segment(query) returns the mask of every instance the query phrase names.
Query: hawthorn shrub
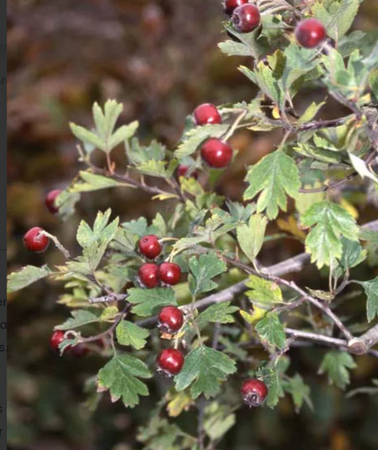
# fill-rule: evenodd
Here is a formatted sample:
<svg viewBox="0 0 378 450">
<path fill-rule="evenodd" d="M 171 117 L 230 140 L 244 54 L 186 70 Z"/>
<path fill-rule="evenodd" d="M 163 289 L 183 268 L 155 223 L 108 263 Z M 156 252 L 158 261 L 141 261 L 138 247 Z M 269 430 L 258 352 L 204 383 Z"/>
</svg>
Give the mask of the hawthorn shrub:
<svg viewBox="0 0 378 450">
<path fill-rule="evenodd" d="M 371 195 L 377 197 L 378 101 L 378 45 L 375 35 L 358 31 L 347 34 L 358 11 L 360 0 L 328 0 L 313 2 L 275 0 L 225 1 L 225 30 L 230 39 L 218 44 L 223 54 L 251 57 L 251 65 L 238 68 L 260 90 L 252 101 L 221 105 L 202 104 L 186 119 L 184 134 L 173 151 L 156 141 L 146 146 L 137 139 L 138 122 L 116 126 L 123 106 L 113 100 L 93 107 L 93 128 L 70 124 L 84 168 L 64 191 L 53 190 L 45 200 L 50 212 L 63 220 L 72 214 L 81 194 L 115 187 L 146 190 L 157 202 L 170 202 L 173 213 L 166 217 L 158 213 L 150 224 L 143 216 L 127 223 L 111 216 L 111 211 L 99 212 L 92 226 L 82 220 L 77 231 L 77 241 L 83 252 L 73 256 L 56 237 L 36 226 L 27 232 L 24 239 L 28 251 L 46 252 L 50 241 L 61 251 L 65 261 L 56 268 L 28 266 L 8 277 L 8 292 L 14 292 L 46 277 L 62 282 L 67 290 L 59 300 L 71 309 L 71 317 L 53 329 L 50 344 L 54 351 L 83 356 L 95 348 L 104 358 L 104 365 L 88 383 L 93 395 L 109 396 L 131 408 L 137 406 L 155 377 L 169 377 L 171 387 L 151 413 L 151 421 L 141 428 L 138 439 L 148 449 L 214 450 L 235 422 L 235 411 L 246 406 L 274 408 L 285 394 L 291 396 L 296 410 L 312 405 L 310 389 L 302 375 L 290 369 L 290 356 L 297 346 L 323 346 L 323 359 L 317 371 L 343 390 L 350 381 L 349 371 L 356 367 L 355 354 L 377 357 L 378 325 L 374 325 L 378 311 L 378 279 L 353 279 L 353 268 L 359 265 L 378 266 L 378 220 L 358 225 L 355 207 L 347 200 L 346 189 L 350 183 L 361 192 L 368 188 Z M 240 129 L 264 132 L 281 131 L 282 139 L 271 152 L 246 170 L 244 198 L 232 202 L 213 191 L 217 181 L 238 153 L 227 141 Z M 265 268 L 258 258 L 264 243 L 271 240 L 293 238 L 303 244 L 303 253 Z M 328 279 L 328 290 L 300 285 L 283 277 L 311 263 Z M 339 315 L 340 305 L 349 299 L 344 290 L 352 285 L 366 295 L 366 320 Z M 294 100 L 299 91 L 321 87 L 328 91 L 323 100 L 298 113 Z M 192 435 L 172 424 L 173 418 L 190 409 L 198 411 L 198 434 Z M 346 115 L 328 121 L 317 119 L 321 109 L 331 98 L 345 107 Z M 123 144 L 128 167 L 117 167 L 112 159 L 112 151 Z M 106 162 L 105 168 L 93 165 L 93 152 L 103 152 Z M 266 230 L 272 221 L 283 233 L 271 234 Z"/>
</svg>

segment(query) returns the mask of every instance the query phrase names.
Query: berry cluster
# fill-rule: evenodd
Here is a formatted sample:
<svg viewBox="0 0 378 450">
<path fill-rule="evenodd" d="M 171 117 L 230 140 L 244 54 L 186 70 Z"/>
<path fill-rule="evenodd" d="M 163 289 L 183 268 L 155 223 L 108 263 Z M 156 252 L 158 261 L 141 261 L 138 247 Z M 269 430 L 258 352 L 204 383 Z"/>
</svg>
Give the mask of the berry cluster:
<svg viewBox="0 0 378 450">
<path fill-rule="evenodd" d="M 249 33 L 258 27 L 261 21 L 260 13 L 258 8 L 247 0 L 224 0 L 224 10 L 227 15 L 231 17 L 231 23 L 234 29 L 239 33 Z M 315 19 L 311 18 L 300 21 L 295 30 L 295 36 L 298 43 L 305 48 L 314 48 L 321 44 L 326 38 L 326 30 L 322 23 Z"/>
<path fill-rule="evenodd" d="M 174 263 L 164 262 L 158 266 L 156 263 L 144 263 L 139 269 L 138 274 L 140 282 L 147 288 L 155 288 L 161 283 L 168 285 L 176 285 L 181 280 L 181 270 L 180 266 Z M 160 255 L 162 248 L 160 243 L 156 235 L 145 235 L 139 242 L 139 250 L 142 255 L 149 259 L 155 259 Z"/>
</svg>

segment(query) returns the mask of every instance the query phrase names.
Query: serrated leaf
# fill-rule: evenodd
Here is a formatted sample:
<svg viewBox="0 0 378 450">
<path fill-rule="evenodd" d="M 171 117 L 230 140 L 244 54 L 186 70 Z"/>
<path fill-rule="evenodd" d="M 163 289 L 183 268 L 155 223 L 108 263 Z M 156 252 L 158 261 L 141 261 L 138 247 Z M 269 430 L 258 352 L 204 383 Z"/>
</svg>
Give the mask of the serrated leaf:
<svg viewBox="0 0 378 450">
<path fill-rule="evenodd" d="M 306 239 L 306 252 L 311 254 L 311 261 L 316 262 L 319 269 L 325 265 L 329 266 L 334 263 L 336 259 L 340 259 L 342 255 L 342 248 L 341 237 L 343 236 L 353 241 L 358 240 L 358 228 L 354 219 L 345 209 L 334 203 L 324 201 L 313 205 L 308 209 L 302 217 L 301 221 L 304 226 L 313 227 L 308 235 Z"/>
<path fill-rule="evenodd" d="M 274 305 L 278 304 L 283 302 L 282 293 L 280 288 L 277 284 L 273 282 L 254 275 L 250 275 L 247 282 L 245 284 L 249 289 L 246 294 L 253 304 L 264 309 L 268 309 Z"/>
<path fill-rule="evenodd" d="M 71 186 L 69 188 L 69 193 L 87 192 L 116 187 L 127 187 L 136 188 L 133 185 L 115 180 L 101 175 L 97 175 L 87 171 L 80 171 L 79 173 L 80 179 Z"/>
<path fill-rule="evenodd" d="M 64 323 L 55 327 L 55 329 L 60 330 L 69 330 L 84 326 L 90 324 L 99 322 L 101 320 L 99 312 L 94 312 L 87 310 L 76 310 L 71 312 L 72 318 L 67 319 Z"/>
<path fill-rule="evenodd" d="M 302 407 L 305 402 L 312 410 L 313 408 L 312 402 L 310 396 L 310 387 L 304 383 L 303 378 L 298 373 L 293 377 L 287 379 L 283 385 L 285 391 L 291 394 L 295 407 L 297 414 Z"/>
<path fill-rule="evenodd" d="M 218 46 L 221 51 L 228 56 L 253 56 L 252 53 L 248 47 L 244 44 L 240 42 L 236 42 L 231 40 L 226 40 L 226 41 L 219 43 Z"/>
<path fill-rule="evenodd" d="M 181 372 L 175 377 L 176 389 L 179 392 L 185 389 L 191 385 L 191 394 L 193 399 L 198 398 L 202 393 L 207 398 L 213 397 L 219 392 L 220 386 L 220 382 L 226 380 L 228 375 L 236 372 L 236 364 L 226 355 L 214 349 L 202 345 L 191 351 L 186 357 L 184 366 Z"/>
<path fill-rule="evenodd" d="M 183 140 L 178 147 L 175 152 L 175 157 L 179 159 L 183 158 L 192 154 L 197 150 L 201 143 L 202 143 L 207 139 L 211 137 L 220 137 L 225 134 L 229 127 L 228 125 L 222 125 L 208 125 L 197 127 L 192 129 L 185 135 Z"/>
<path fill-rule="evenodd" d="M 239 310 L 239 308 L 234 306 L 230 306 L 230 301 L 225 303 L 220 303 L 212 305 L 200 314 L 197 320 L 199 325 L 204 325 L 209 322 L 226 324 L 227 323 L 233 323 L 234 321 L 232 314 Z"/>
<path fill-rule="evenodd" d="M 366 257 L 366 251 L 362 249 L 361 244 L 357 241 L 352 241 L 343 237 L 341 238 L 342 248 L 342 255 L 340 261 L 341 266 L 344 270 L 352 268 L 356 266 L 362 262 Z"/>
<path fill-rule="evenodd" d="M 255 259 L 259 253 L 262 247 L 264 240 L 265 233 L 268 220 L 263 216 L 259 214 L 254 214 L 250 219 L 248 225 L 242 225 L 237 228 L 237 238 L 239 245 L 242 250 L 253 264 Z"/>
<path fill-rule="evenodd" d="M 378 276 L 374 279 L 369 281 L 361 282 L 357 282 L 363 286 L 365 293 L 367 297 L 367 319 L 370 323 L 378 314 Z"/>
<path fill-rule="evenodd" d="M 136 220 L 133 220 L 129 222 L 126 222 L 122 223 L 122 228 L 129 232 L 139 236 L 139 237 L 143 237 L 147 232 L 148 224 L 146 218 L 142 217 L 141 217 Z"/>
<path fill-rule="evenodd" d="M 253 325 L 254 324 L 262 319 L 266 315 L 267 311 L 268 310 L 264 309 L 258 307 L 254 307 L 252 313 L 253 314 L 248 313 L 245 311 L 241 310 L 239 311 L 243 319 L 248 323 Z"/>
<path fill-rule="evenodd" d="M 101 150 L 105 150 L 105 143 L 98 135 L 93 132 L 88 130 L 81 126 L 79 126 L 73 123 L 70 123 L 70 127 L 72 132 L 75 136 L 76 138 L 80 140 L 84 143 L 87 143 Z"/>
<path fill-rule="evenodd" d="M 111 397 L 113 403 L 121 399 L 125 406 L 133 408 L 139 403 L 139 396 L 147 396 L 149 392 L 147 386 L 137 378 L 149 379 L 152 376 L 146 365 L 138 359 L 129 355 L 116 354 L 99 372 L 97 381 L 99 393 L 109 389 Z"/>
<path fill-rule="evenodd" d="M 328 375 L 328 379 L 331 384 L 334 384 L 343 390 L 350 383 L 350 379 L 349 370 L 357 367 L 355 362 L 353 358 L 349 353 L 333 350 L 328 352 L 327 352 L 321 364 L 319 371 L 320 374 L 326 373 Z"/>
<path fill-rule="evenodd" d="M 133 313 L 143 317 L 155 314 L 160 309 L 164 306 L 173 305 L 177 305 L 173 289 L 169 288 L 160 288 L 148 289 L 136 288 L 132 288 L 128 290 L 128 302 L 137 306 L 133 306 L 132 311 Z"/>
<path fill-rule="evenodd" d="M 116 329 L 116 334 L 119 344 L 127 346 L 130 345 L 134 347 L 137 350 L 144 348 L 147 342 L 146 340 L 149 335 L 149 331 L 131 322 L 123 320 L 118 325 Z"/>
<path fill-rule="evenodd" d="M 265 211 L 269 219 L 273 219 L 277 217 L 280 208 L 285 211 L 287 207 L 287 200 L 286 195 L 297 199 L 300 186 L 300 182 L 298 169 L 293 159 L 288 156 L 282 150 L 278 150 L 261 159 L 256 165 L 250 167 L 246 177 L 249 186 L 244 193 L 244 200 L 252 200 L 257 194 L 261 192 L 257 202 L 257 212 Z"/>
<path fill-rule="evenodd" d="M 35 282 L 48 276 L 53 273 L 47 265 L 40 267 L 32 266 L 28 265 L 28 266 L 23 267 L 20 271 L 11 273 L 8 277 L 7 286 L 7 292 L 10 293 L 17 291 L 26 287 Z"/>
<path fill-rule="evenodd" d="M 205 415 L 206 419 L 204 422 L 204 429 L 206 433 L 210 438 L 213 441 L 220 439 L 235 425 L 236 419 L 235 414 L 231 413 L 229 409 L 225 406 L 221 405 L 216 402 L 214 402 L 206 407 L 205 411 Z"/>
<path fill-rule="evenodd" d="M 278 349 L 282 350 L 287 347 L 286 336 L 285 331 L 283 325 L 280 320 L 278 314 L 271 312 L 272 313 L 267 313 L 265 317 L 256 324 L 255 329 L 259 336 L 262 341 L 268 344 L 273 347 L 277 347 Z"/>
<path fill-rule="evenodd" d="M 333 39 L 338 40 L 349 30 L 357 13 L 359 8 L 360 0 L 342 0 L 339 2 L 330 2 L 326 5 L 319 1 L 313 6 L 312 10 L 315 18 L 322 22 L 326 29 L 329 36 Z"/>
<path fill-rule="evenodd" d="M 111 150 L 117 146 L 122 142 L 126 141 L 126 140 L 131 138 L 135 133 L 139 125 L 140 124 L 136 121 L 135 121 L 127 125 L 124 125 L 117 129 L 117 130 L 111 137 L 109 141 L 109 149 Z"/>
<path fill-rule="evenodd" d="M 146 175 L 165 178 L 167 177 L 167 173 L 166 168 L 167 162 L 165 161 L 160 161 L 150 160 L 142 163 L 137 166 L 136 167 L 137 170 Z"/>
<path fill-rule="evenodd" d="M 200 293 L 204 293 L 216 288 L 217 284 L 211 279 L 218 275 L 219 275 L 227 270 L 227 266 L 225 262 L 219 259 L 215 253 L 212 252 L 198 257 L 192 257 L 189 261 L 189 267 L 192 275 L 189 280 L 189 287 L 193 297 Z"/>
<path fill-rule="evenodd" d="M 174 397 L 170 399 L 169 403 L 167 405 L 167 411 L 169 416 L 172 417 L 177 417 L 186 409 L 192 404 L 192 399 L 188 392 L 182 391 L 183 392 L 175 393 Z"/>
</svg>

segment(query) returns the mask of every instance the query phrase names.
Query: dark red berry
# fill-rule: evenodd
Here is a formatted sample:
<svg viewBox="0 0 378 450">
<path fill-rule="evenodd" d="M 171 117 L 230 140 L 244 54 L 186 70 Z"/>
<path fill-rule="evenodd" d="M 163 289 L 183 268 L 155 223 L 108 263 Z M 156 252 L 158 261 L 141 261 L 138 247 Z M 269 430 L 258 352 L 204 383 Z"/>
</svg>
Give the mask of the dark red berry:
<svg viewBox="0 0 378 450">
<path fill-rule="evenodd" d="M 64 332 L 60 330 L 57 330 L 52 333 L 50 340 L 50 346 L 52 350 L 59 352 L 59 345 L 64 339 Z"/>
<path fill-rule="evenodd" d="M 163 372 L 166 376 L 170 377 L 176 375 L 181 371 L 184 364 L 185 359 L 183 354 L 177 349 L 170 348 L 168 349 L 164 349 L 159 355 L 157 359 L 157 363 L 159 371 Z"/>
<path fill-rule="evenodd" d="M 49 244 L 49 238 L 45 235 L 43 233 L 44 230 L 39 227 L 34 227 L 28 231 L 24 236 L 24 244 L 29 251 L 38 252 L 44 252 L 47 248 Z"/>
<path fill-rule="evenodd" d="M 141 283 L 147 288 L 154 288 L 158 286 L 159 282 L 159 267 L 155 264 L 151 263 L 147 263 L 142 265 L 139 269 L 138 273 Z"/>
<path fill-rule="evenodd" d="M 68 351 L 69 355 L 71 355 L 78 358 L 86 356 L 89 352 L 89 349 L 85 344 L 81 343 L 77 345 L 76 346 L 67 348 L 66 351 Z"/>
<path fill-rule="evenodd" d="M 245 381 L 242 385 L 241 389 L 241 393 L 244 401 L 249 407 L 256 407 L 261 405 L 264 401 L 268 393 L 268 389 L 266 385 L 263 381 L 256 379 L 250 379 Z"/>
<path fill-rule="evenodd" d="M 164 333 L 173 334 L 179 330 L 182 327 L 184 319 L 183 314 L 180 309 L 174 306 L 166 306 L 160 311 L 158 319 L 159 323 L 159 327 Z"/>
<path fill-rule="evenodd" d="M 297 40 L 300 45 L 306 48 L 313 48 L 318 46 L 321 42 L 325 40 L 326 36 L 326 30 L 322 23 L 315 19 L 306 19 L 298 23 L 296 27 L 295 32 L 295 36 Z"/>
<path fill-rule="evenodd" d="M 159 267 L 159 277 L 161 281 L 169 285 L 175 285 L 180 282 L 181 276 L 181 270 L 180 266 L 174 263 L 163 262 Z"/>
<path fill-rule="evenodd" d="M 142 237 L 139 242 L 139 247 L 141 254 L 150 259 L 153 259 L 157 257 L 161 252 L 162 248 L 157 236 L 155 235 L 147 235 L 143 237 Z"/>
<path fill-rule="evenodd" d="M 189 169 L 189 166 L 184 165 L 180 165 L 177 170 L 177 173 L 178 177 L 185 177 Z M 195 170 L 191 172 L 189 176 L 191 178 L 197 179 L 198 177 L 198 171 Z"/>
<path fill-rule="evenodd" d="M 45 204 L 47 208 L 52 214 L 56 214 L 59 210 L 60 209 L 56 206 L 55 201 L 56 198 L 62 191 L 58 189 L 57 189 L 49 192 L 46 196 L 45 200 Z"/>
<path fill-rule="evenodd" d="M 237 32 L 242 33 L 248 33 L 253 31 L 260 23 L 260 13 L 257 7 L 252 4 L 248 3 L 237 7 L 233 12 L 231 20 L 234 28 Z"/>
<path fill-rule="evenodd" d="M 198 106 L 194 111 L 193 116 L 194 114 L 194 119 L 197 125 L 218 124 L 222 124 L 222 119 L 220 114 L 218 110 L 215 105 L 207 103 Z"/>
<path fill-rule="evenodd" d="M 242 5 L 248 3 L 249 0 L 225 0 L 224 3 L 224 11 L 227 15 L 231 16 L 233 12 L 237 7 Z"/>
<path fill-rule="evenodd" d="M 217 138 L 210 138 L 202 145 L 201 150 L 201 155 L 203 160 L 210 166 L 216 168 L 223 168 L 227 166 L 231 161 L 233 153 L 232 148 L 226 143 Z"/>
</svg>

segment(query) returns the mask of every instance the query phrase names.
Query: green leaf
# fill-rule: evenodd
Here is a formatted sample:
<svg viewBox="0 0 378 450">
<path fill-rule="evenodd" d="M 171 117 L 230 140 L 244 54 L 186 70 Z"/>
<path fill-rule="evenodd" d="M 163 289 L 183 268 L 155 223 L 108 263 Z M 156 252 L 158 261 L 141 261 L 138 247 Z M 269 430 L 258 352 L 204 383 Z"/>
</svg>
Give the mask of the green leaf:
<svg viewBox="0 0 378 450">
<path fill-rule="evenodd" d="M 184 139 L 178 147 L 175 152 L 175 157 L 178 159 L 188 156 L 194 153 L 200 145 L 207 139 L 211 137 L 220 137 L 225 134 L 229 127 L 228 125 L 222 125 L 208 125 L 196 127 L 190 130 L 185 134 Z"/>
<path fill-rule="evenodd" d="M 340 265 L 344 270 L 352 268 L 356 266 L 362 262 L 366 257 L 366 251 L 362 249 L 361 244 L 357 241 L 352 241 L 343 237 L 341 238 L 342 248 L 342 256 L 340 260 Z"/>
<path fill-rule="evenodd" d="M 142 328 L 135 324 L 131 322 L 123 320 L 119 323 L 116 329 L 116 334 L 119 344 L 127 346 L 130 345 L 134 347 L 137 350 L 144 348 L 147 342 L 146 340 L 149 335 L 149 330 Z"/>
<path fill-rule="evenodd" d="M 239 310 L 239 308 L 234 306 L 230 306 L 230 301 L 225 303 L 221 303 L 215 304 L 209 307 L 204 311 L 200 314 L 197 320 L 199 325 L 204 325 L 209 322 L 226 324 L 227 323 L 234 323 L 234 319 L 232 316 L 233 313 Z"/>
<path fill-rule="evenodd" d="M 221 51 L 228 56 L 253 56 L 251 51 L 250 50 L 245 44 L 238 42 L 237 42 L 230 40 L 226 40 L 226 41 L 219 43 L 218 46 Z"/>
<path fill-rule="evenodd" d="M 94 312 L 87 310 L 76 310 L 71 312 L 72 318 L 67 319 L 64 323 L 55 327 L 55 329 L 60 330 L 69 330 L 84 326 L 90 324 L 99 322 L 101 320 L 99 311 Z"/>
<path fill-rule="evenodd" d="M 374 279 L 369 281 L 361 282 L 357 282 L 363 286 L 365 293 L 367 297 L 367 319 L 370 323 L 378 314 L 378 276 Z"/>
<path fill-rule="evenodd" d="M 297 373 L 294 377 L 286 379 L 283 385 L 285 391 L 291 394 L 295 407 L 296 412 L 299 412 L 305 402 L 312 410 L 313 408 L 312 402 L 310 396 L 310 387 L 304 383 L 303 378 Z"/>
<path fill-rule="evenodd" d="M 343 236 L 353 241 L 358 240 L 358 228 L 353 217 L 343 208 L 334 203 L 324 201 L 313 205 L 308 209 L 302 217 L 301 221 L 304 226 L 310 227 L 314 226 L 306 238 L 306 252 L 311 254 L 311 258 L 312 262 L 316 262 L 319 269 L 325 265 L 329 266 L 342 256 L 342 248 L 341 237 Z"/>
<path fill-rule="evenodd" d="M 265 317 L 256 324 L 255 329 L 259 336 L 262 341 L 272 346 L 282 350 L 287 347 L 286 336 L 285 331 L 283 325 L 280 321 L 278 314 L 271 312 L 272 313 L 267 313 Z"/>
<path fill-rule="evenodd" d="M 70 123 L 70 127 L 72 132 L 75 136 L 77 138 L 83 142 L 83 143 L 87 143 L 101 150 L 105 150 L 105 144 L 103 140 L 96 134 L 95 133 L 88 130 L 81 126 L 75 125 L 77 124 Z"/>
<path fill-rule="evenodd" d="M 313 120 L 314 118 L 325 103 L 326 102 L 322 102 L 318 104 L 317 105 L 314 101 L 311 104 L 306 110 L 300 118 L 297 123 L 298 127 Z"/>
<path fill-rule="evenodd" d="M 225 381 L 228 375 L 236 372 L 236 367 L 235 362 L 230 359 L 227 355 L 208 347 L 202 345 L 191 351 L 186 357 L 184 366 L 181 372 L 175 377 L 176 389 L 179 392 L 185 389 L 191 385 L 191 394 L 193 399 L 198 398 L 202 393 L 207 398 L 215 396 L 219 391 L 221 381 Z"/>
<path fill-rule="evenodd" d="M 160 288 L 148 289 L 136 288 L 132 288 L 128 290 L 128 302 L 129 302 L 135 305 L 132 310 L 133 313 L 143 317 L 152 315 L 156 313 L 164 306 L 173 305 L 177 305 L 173 289 L 169 288 Z"/>
<path fill-rule="evenodd" d="M 148 224 L 146 218 L 142 217 L 141 217 L 136 220 L 133 220 L 129 222 L 126 222 L 122 223 L 122 228 L 129 232 L 139 236 L 139 237 L 143 237 L 147 232 Z"/>
<path fill-rule="evenodd" d="M 79 173 L 80 179 L 71 186 L 69 188 L 69 193 L 87 192 L 116 187 L 129 187 L 136 188 L 133 185 L 115 180 L 101 175 L 97 175 L 87 171 L 80 171 Z"/>
<path fill-rule="evenodd" d="M 369 266 L 374 267 L 378 264 L 378 232 L 370 230 L 364 229 L 360 229 L 360 239 L 364 240 L 366 241 L 367 259 Z"/>
<path fill-rule="evenodd" d="M 247 282 L 245 283 L 246 287 L 251 288 L 246 293 L 251 302 L 257 306 L 262 308 L 267 309 L 271 308 L 272 306 L 283 302 L 282 293 L 280 288 L 277 284 L 273 282 L 259 277 L 254 275 L 250 275 Z"/>
<path fill-rule="evenodd" d="M 326 5 L 319 1 L 315 4 L 312 10 L 315 18 L 319 20 L 326 27 L 327 33 L 332 39 L 339 40 L 349 30 L 358 11 L 360 0 L 342 0 L 338 1 L 330 2 Z"/>
<path fill-rule="evenodd" d="M 328 352 L 327 352 L 321 364 L 319 371 L 320 374 L 327 373 L 329 382 L 343 389 L 350 383 L 350 377 L 348 369 L 353 369 L 357 367 L 352 356 L 349 353 L 333 350 Z"/>
<path fill-rule="evenodd" d="M 166 157 L 166 147 L 162 144 L 154 140 L 147 146 L 141 146 L 137 138 L 133 138 L 130 145 L 126 147 L 126 151 L 127 157 L 129 161 L 132 165 L 139 166 L 152 160 L 156 162 L 164 161 Z"/>
<path fill-rule="evenodd" d="M 139 403 L 139 396 L 147 396 L 149 392 L 147 386 L 137 378 L 151 378 L 152 375 L 145 364 L 137 358 L 127 355 L 116 354 L 98 373 L 98 391 L 102 392 L 106 390 L 110 391 L 112 402 L 115 402 L 121 399 L 125 405 L 132 408 Z"/>
<path fill-rule="evenodd" d="M 252 263 L 254 263 L 254 261 L 261 249 L 263 244 L 267 223 L 267 218 L 259 214 L 254 214 L 250 219 L 248 225 L 242 225 L 237 228 L 237 238 L 239 245 L 242 250 Z"/>
<path fill-rule="evenodd" d="M 205 415 L 206 419 L 204 422 L 204 429 L 206 433 L 213 442 L 221 438 L 235 425 L 236 419 L 235 414 L 229 412 L 231 408 L 221 405 L 216 402 L 211 402 L 205 409 Z"/>
<path fill-rule="evenodd" d="M 218 275 L 219 275 L 227 270 L 227 266 L 225 262 L 219 259 L 216 253 L 210 252 L 208 254 L 202 255 L 198 258 L 193 256 L 189 261 L 189 267 L 192 275 L 189 280 L 189 287 L 193 297 L 200 293 L 204 293 L 216 288 L 217 284 L 211 279 Z"/>
<path fill-rule="evenodd" d="M 108 146 L 109 150 L 110 151 L 118 145 L 123 142 L 132 137 L 135 133 L 139 125 L 140 124 L 136 121 L 135 121 L 127 125 L 124 125 L 117 129 L 117 131 L 113 134 L 109 140 Z"/>
<path fill-rule="evenodd" d="M 165 178 L 168 176 L 166 167 L 167 163 L 166 161 L 160 161 L 151 160 L 142 163 L 136 167 L 138 171 L 146 175 L 163 178 Z"/>
<path fill-rule="evenodd" d="M 265 210 L 269 219 L 275 219 L 279 212 L 279 207 L 286 212 L 287 204 L 286 195 L 297 198 L 300 185 L 300 181 L 298 169 L 293 159 L 280 150 L 278 150 L 261 159 L 256 165 L 250 167 L 246 177 L 249 186 L 244 194 L 244 200 L 252 200 L 260 191 L 261 193 L 257 202 L 257 211 L 261 212 Z"/>
<path fill-rule="evenodd" d="M 26 287 L 35 282 L 48 276 L 53 273 L 48 267 L 47 264 L 41 267 L 37 267 L 28 265 L 28 266 L 23 267 L 20 271 L 11 273 L 8 277 L 7 288 L 7 292 L 10 293 L 17 291 Z"/>
</svg>

